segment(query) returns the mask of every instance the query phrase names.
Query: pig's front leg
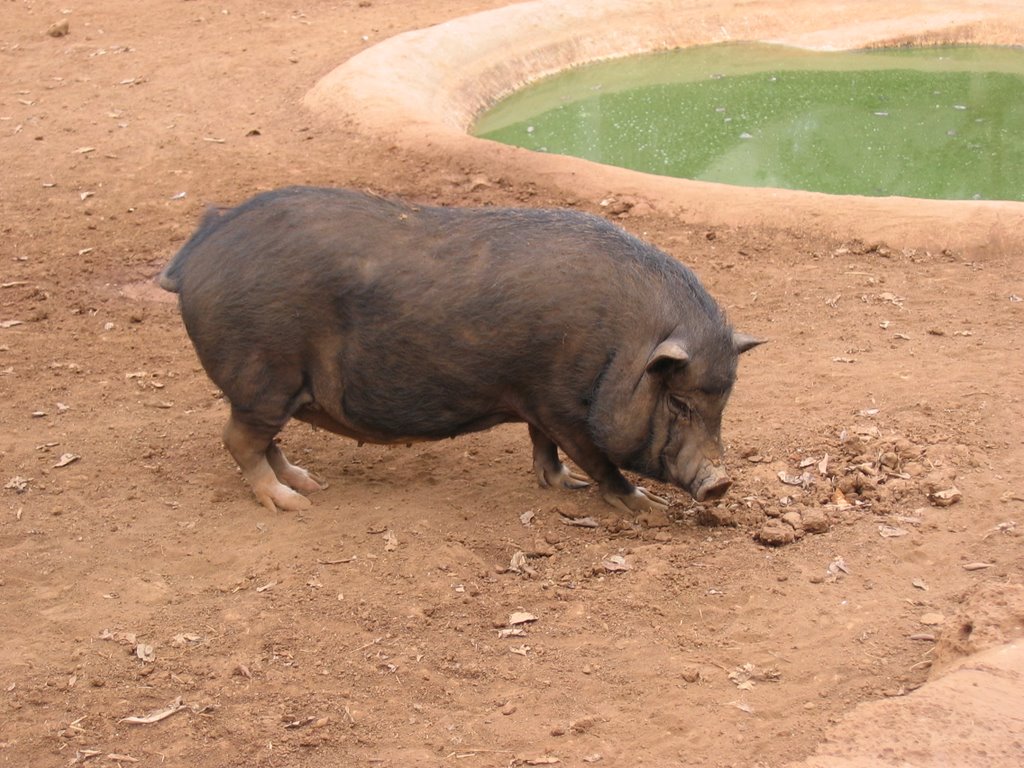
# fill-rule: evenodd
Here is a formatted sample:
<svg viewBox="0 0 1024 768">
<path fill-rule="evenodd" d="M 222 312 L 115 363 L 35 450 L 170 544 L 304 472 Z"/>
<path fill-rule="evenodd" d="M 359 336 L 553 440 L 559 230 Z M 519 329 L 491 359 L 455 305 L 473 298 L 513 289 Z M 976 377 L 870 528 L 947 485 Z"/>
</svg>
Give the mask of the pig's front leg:
<svg viewBox="0 0 1024 768">
<path fill-rule="evenodd" d="M 584 433 L 569 429 L 552 431 L 545 429 L 544 436 L 551 435 L 548 441 L 562 448 L 568 456 L 598 482 L 604 500 L 613 507 L 630 514 L 652 511 L 662 511 L 668 508 L 669 502 L 644 488 L 635 486 L 626 479 L 619 470 Z M 535 468 L 537 465 L 538 442 L 534 439 Z M 531 437 L 535 430 L 531 425 Z"/>
<path fill-rule="evenodd" d="M 669 501 L 640 486 L 635 486 L 632 493 L 627 494 L 605 493 L 603 497 L 607 503 L 623 512 L 632 513 L 639 513 L 653 511 L 665 511 L 669 505 Z"/>
</svg>

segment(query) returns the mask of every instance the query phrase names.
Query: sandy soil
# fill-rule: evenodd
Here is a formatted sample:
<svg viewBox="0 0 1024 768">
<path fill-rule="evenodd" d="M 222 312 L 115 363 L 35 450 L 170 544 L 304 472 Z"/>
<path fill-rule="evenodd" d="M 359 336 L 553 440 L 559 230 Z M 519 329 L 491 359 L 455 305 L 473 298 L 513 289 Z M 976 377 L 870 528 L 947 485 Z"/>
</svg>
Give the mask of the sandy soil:
<svg viewBox="0 0 1024 768">
<path fill-rule="evenodd" d="M 310 2 L 298 7 L 239 0 L 156 3 L 98 0 L 92 3 L 8 2 L 0 6 L 0 232 L 0 765 L 387 766 L 632 765 L 778 766 L 806 757 L 856 705 L 904 697 L 958 658 L 1021 633 L 1024 375 L 1021 337 L 1024 285 L 1016 240 L 935 248 L 912 216 L 891 221 L 885 241 L 834 239 L 803 227 L 799 215 L 758 226 L 685 216 L 626 198 L 602 208 L 601 199 L 522 172 L 514 153 L 499 153 L 485 165 L 393 144 L 303 109 L 302 96 L 336 64 L 386 37 L 501 4 L 478 0 Z M 363 446 L 295 424 L 281 438 L 288 452 L 332 482 L 307 513 L 269 513 L 255 503 L 218 439 L 227 409 L 197 363 L 172 300 L 150 281 L 190 232 L 207 203 L 236 203 L 261 190 L 293 183 L 354 186 L 438 204 L 564 206 L 602 213 L 692 265 L 741 329 L 772 339 L 744 359 L 724 430 L 736 486 L 721 505 L 701 507 L 675 489 L 653 486 L 675 499 L 667 520 L 623 520 L 592 492 L 556 493 L 536 488 L 523 426 L 408 449 Z M 998 723 L 980 717 L 966 737 L 986 741 Z M 499 635 L 518 611 L 537 617 L 509 637 Z M 566 517 L 595 517 L 597 529 L 564 524 Z M 70 20 L 68 36 L 45 34 L 60 19 Z M 920 728 L 920 720 L 899 719 L 891 727 Z M 132 723 L 162 708 L 163 720 Z"/>
</svg>

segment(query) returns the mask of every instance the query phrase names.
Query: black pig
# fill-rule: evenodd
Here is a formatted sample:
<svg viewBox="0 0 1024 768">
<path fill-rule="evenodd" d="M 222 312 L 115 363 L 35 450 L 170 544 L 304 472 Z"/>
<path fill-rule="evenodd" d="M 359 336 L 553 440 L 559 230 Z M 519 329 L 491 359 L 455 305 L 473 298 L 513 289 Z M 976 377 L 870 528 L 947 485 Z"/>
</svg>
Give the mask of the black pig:
<svg viewBox="0 0 1024 768">
<path fill-rule="evenodd" d="M 588 479 L 564 467 L 558 447 L 599 484 L 604 500 L 623 510 L 663 509 L 668 502 L 626 480 L 619 467 L 683 487 L 699 501 L 721 497 L 732 483 L 721 465 L 720 419 L 734 382 L 738 355 L 761 342 L 731 329 L 718 306 L 687 267 L 597 216 L 562 210 L 419 207 L 350 190 L 296 187 L 260 194 L 237 208 L 212 210 L 159 277 L 162 288 L 179 294 L 184 324 L 205 370 L 230 401 L 231 413 L 222 438 L 260 502 L 293 511 L 310 505 L 304 494 L 322 488 L 316 477 L 287 460 L 273 438 L 293 417 L 362 442 L 396 443 L 447 438 L 509 422 L 527 422 L 533 445 L 533 466 L 542 487 L 580 488 Z"/>
</svg>

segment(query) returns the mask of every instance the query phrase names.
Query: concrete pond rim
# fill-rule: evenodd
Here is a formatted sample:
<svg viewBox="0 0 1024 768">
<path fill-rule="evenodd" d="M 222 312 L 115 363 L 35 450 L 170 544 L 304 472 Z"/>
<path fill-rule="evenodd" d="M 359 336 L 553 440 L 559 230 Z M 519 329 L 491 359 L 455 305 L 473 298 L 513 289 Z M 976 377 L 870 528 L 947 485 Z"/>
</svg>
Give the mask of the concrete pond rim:
<svg viewBox="0 0 1024 768">
<path fill-rule="evenodd" d="M 356 130 L 385 147 L 397 146 L 413 154 L 443 155 L 486 176 L 489 170 L 514 166 L 520 176 L 545 181 L 580 198 L 598 201 L 621 195 L 635 198 L 688 224 L 774 227 L 779 221 L 797 223 L 802 230 L 836 238 L 891 242 L 908 247 L 1005 250 L 1024 242 L 1024 203 L 1005 201 L 956 201 L 887 197 L 834 196 L 821 193 L 729 185 L 651 175 L 571 157 L 538 153 L 474 137 L 467 133 L 477 115 L 510 93 L 565 69 L 612 58 L 722 42 L 768 42 L 820 51 L 896 46 L 953 44 L 1024 45 L 1024 6 L 1014 0 L 864 1 L 832 7 L 823 15 L 820 3 L 806 0 L 698 3 L 673 0 L 536 0 L 462 17 L 425 29 L 406 32 L 371 46 L 323 76 L 304 97 L 304 105 L 341 129 Z"/>
</svg>

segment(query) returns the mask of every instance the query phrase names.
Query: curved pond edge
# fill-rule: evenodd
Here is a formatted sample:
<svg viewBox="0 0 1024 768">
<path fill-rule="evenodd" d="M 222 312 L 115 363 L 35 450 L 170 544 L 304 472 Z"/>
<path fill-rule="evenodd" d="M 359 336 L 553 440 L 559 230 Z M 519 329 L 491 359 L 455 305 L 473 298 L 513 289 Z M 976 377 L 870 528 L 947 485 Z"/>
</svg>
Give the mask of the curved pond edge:
<svg viewBox="0 0 1024 768">
<path fill-rule="evenodd" d="M 687 223 L 705 225 L 792 227 L 836 237 L 899 241 L 914 247 L 1003 250 L 1024 243 L 1024 203 L 997 201 L 954 201 L 842 196 L 767 188 L 750 188 L 650 175 L 570 157 L 537 153 L 470 136 L 467 131 L 477 115 L 500 99 L 527 84 L 570 67 L 623 56 L 726 41 L 769 42 L 817 50 L 959 43 L 1003 45 L 1024 45 L 1024 5 L 1017 0 L 864 0 L 825 8 L 819 0 L 709 0 L 702 2 L 671 0 L 537 0 L 463 17 L 430 28 L 399 34 L 356 55 L 323 77 L 304 97 L 304 104 L 333 122 L 375 138 L 385 148 L 393 146 L 432 156 L 443 156 L 487 174 L 489 166 L 515 166 L 518 172 L 595 201 L 612 195 L 636 197 Z"/>
</svg>

